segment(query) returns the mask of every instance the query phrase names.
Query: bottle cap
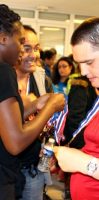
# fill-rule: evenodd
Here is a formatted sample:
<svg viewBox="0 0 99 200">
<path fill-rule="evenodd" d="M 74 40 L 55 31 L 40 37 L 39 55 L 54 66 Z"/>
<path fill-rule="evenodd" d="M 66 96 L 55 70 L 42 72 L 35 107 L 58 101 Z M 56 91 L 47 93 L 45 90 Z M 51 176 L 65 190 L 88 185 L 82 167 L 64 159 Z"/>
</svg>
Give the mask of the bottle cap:
<svg viewBox="0 0 99 200">
<path fill-rule="evenodd" d="M 56 142 L 55 141 L 55 139 L 53 138 L 49 138 L 49 142 L 52 143 Z"/>
<path fill-rule="evenodd" d="M 45 144 L 43 151 L 43 153 L 49 157 L 51 157 L 53 154 L 53 148 L 49 146 L 46 146 Z"/>
</svg>

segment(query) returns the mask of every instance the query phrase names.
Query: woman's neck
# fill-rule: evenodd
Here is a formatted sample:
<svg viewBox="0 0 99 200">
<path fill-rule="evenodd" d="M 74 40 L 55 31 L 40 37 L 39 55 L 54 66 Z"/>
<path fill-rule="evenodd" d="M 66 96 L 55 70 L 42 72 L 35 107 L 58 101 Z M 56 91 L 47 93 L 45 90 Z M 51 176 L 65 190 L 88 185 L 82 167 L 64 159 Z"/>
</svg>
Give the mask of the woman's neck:
<svg viewBox="0 0 99 200">
<path fill-rule="evenodd" d="M 68 77 L 61 77 L 60 80 L 60 82 L 65 82 L 67 78 Z"/>
<path fill-rule="evenodd" d="M 24 73 L 24 74 L 17 70 L 16 71 L 17 75 L 18 87 L 21 94 L 24 95 L 27 93 L 27 87 L 29 79 L 29 73 Z"/>
<path fill-rule="evenodd" d="M 21 71 L 17 70 L 16 70 L 18 83 L 20 81 L 26 81 L 26 83 L 29 77 L 29 73 L 22 73 Z"/>
</svg>

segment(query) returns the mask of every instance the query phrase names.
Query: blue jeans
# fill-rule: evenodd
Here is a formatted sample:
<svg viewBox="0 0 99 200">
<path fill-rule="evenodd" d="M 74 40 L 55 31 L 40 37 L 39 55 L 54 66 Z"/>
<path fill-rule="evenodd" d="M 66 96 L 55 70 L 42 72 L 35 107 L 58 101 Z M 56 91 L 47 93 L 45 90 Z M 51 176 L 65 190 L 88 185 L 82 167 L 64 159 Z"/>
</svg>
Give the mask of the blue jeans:
<svg viewBox="0 0 99 200">
<path fill-rule="evenodd" d="M 28 169 L 24 169 L 23 171 L 22 169 L 22 173 L 25 175 L 26 181 L 26 182 L 23 192 L 22 199 L 19 200 L 43 200 L 43 193 L 44 185 L 46 184 L 50 185 L 52 184 L 51 179 L 49 172 L 48 173 L 44 173 L 39 171 L 37 171 L 37 175 L 36 176 L 32 178 L 28 172 Z"/>
</svg>

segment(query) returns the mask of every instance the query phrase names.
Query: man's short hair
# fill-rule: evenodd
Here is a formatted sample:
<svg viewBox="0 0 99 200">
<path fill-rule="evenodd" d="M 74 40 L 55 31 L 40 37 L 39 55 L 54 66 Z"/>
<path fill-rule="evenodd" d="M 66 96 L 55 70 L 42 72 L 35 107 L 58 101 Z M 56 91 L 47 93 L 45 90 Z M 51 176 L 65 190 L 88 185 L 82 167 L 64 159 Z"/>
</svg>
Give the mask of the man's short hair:
<svg viewBox="0 0 99 200">
<path fill-rule="evenodd" d="M 86 19 L 86 20 L 78 27 L 77 28 L 74 32 L 71 38 L 71 45 L 73 46 L 78 44 L 82 42 L 83 41 L 89 42 L 92 46 L 97 47 L 99 48 L 99 18 L 93 17 L 91 18 Z"/>
<path fill-rule="evenodd" d="M 56 55 L 55 52 L 54 52 L 50 50 L 45 50 L 43 53 L 43 60 L 48 59 L 48 60 L 52 58 L 52 57 Z"/>
</svg>

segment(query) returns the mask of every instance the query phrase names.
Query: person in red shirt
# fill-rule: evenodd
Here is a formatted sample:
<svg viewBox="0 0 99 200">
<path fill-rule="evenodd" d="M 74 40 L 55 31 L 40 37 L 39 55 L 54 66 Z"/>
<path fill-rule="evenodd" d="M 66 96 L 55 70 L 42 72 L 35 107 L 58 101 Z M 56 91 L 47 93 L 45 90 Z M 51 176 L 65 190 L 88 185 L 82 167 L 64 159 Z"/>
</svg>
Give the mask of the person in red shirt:
<svg viewBox="0 0 99 200">
<path fill-rule="evenodd" d="M 87 77 L 91 83 L 92 86 L 96 88 L 97 94 L 97 98 L 92 109 L 88 113 L 87 117 L 79 127 L 78 132 L 84 127 L 85 127 L 84 136 L 85 144 L 82 149 L 79 150 L 74 148 L 64 147 L 54 147 L 54 151 L 57 158 L 59 164 L 62 169 L 63 170 L 67 172 L 72 172 L 70 187 L 71 187 L 71 194 L 72 200 L 99 200 L 99 91 L 98 93 L 99 87 L 99 18 L 97 18 L 93 17 L 86 20 L 75 30 L 72 36 L 71 41 L 73 56 L 75 61 L 79 64 L 81 71 L 82 75 Z"/>
</svg>

